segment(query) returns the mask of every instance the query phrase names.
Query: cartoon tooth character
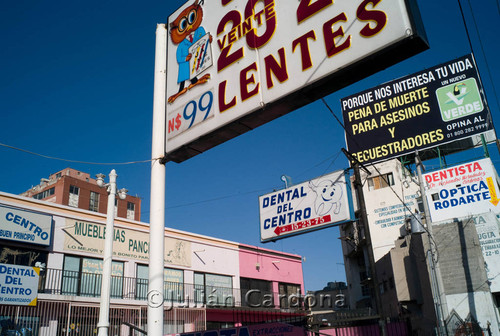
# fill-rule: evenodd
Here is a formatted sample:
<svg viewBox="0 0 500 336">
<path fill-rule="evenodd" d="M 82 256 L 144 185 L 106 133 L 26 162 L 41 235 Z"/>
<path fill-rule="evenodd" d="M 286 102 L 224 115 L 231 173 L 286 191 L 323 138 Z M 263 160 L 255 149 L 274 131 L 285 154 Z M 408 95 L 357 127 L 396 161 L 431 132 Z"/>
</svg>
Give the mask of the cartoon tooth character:
<svg viewBox="0 0 500 336">
<path fill-rule="evenodd" d="M 309 183 L 309 187 L 316 195 L 314 206 L 317 215 L 322 216 L 328 214 L 333 209 L 334 214 L 339 214 L 341 207 L 342 188 L 336 183 L 328 179 L 320 181 L 316 186 L 311 180 Z"/>
<path fill-rule="evenodd" d="M 189 62 L 192 57 L 189 48 L 205 35 L 205 30 L 201 25 L 203 18 L 203 11 L 201 5 L 200 0 L 195 0 L 194 4 L 184 9 L 170 25 L 170 37 L 173 43 L 177 46 L 176 57 L 178 65 L 178 77 L 179 91 L 168 98 L 168 102 L 172 103 L 180 96 L 195 86 L 206 82 L 210 79 L 210 74 L 206 74 L 199 79 L 195 76 L 190 79 L 190 67 Z M 189 79 L 191 83 L 186 89 L 185 82 Z M 209 42 L 212 43 L 212 38 L 209 34 Z"/>
</svg>

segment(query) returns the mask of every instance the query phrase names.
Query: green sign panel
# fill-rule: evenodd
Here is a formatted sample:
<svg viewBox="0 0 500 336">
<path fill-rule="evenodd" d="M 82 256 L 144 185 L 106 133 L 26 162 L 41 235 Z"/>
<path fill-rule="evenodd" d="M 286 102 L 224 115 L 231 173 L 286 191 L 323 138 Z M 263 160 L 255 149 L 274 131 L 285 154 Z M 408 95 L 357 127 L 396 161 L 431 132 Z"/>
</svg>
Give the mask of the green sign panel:
<svg viewBox="0 0 500 336">
<path fill-rule="evenodd" d="M 441 115 L 443 121 L 449 121 L 462 118 L 474 114 L 478 113 L 483 111 L 484 107 L 480 94 L 478 86 L 475 78 L 470 78 L 454 84 L 451 84 L 436 90 L 437 99 Z"/>
</svg>

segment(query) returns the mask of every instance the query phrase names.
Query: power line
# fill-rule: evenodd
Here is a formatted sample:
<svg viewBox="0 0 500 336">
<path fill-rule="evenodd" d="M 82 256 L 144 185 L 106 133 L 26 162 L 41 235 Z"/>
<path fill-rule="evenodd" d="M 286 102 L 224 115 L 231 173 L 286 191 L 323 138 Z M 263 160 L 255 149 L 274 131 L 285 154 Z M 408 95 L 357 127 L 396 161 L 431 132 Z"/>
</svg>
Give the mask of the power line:
<svg viewBox="0 0 500 336">
<path fill-rule="evenodd" d="M 338 153 L 327 158 L 321 161 L 313 166 L 298 174 L 297 175 L 297 176 L 301 176 L 313 169 L 318 167 L 331 159 L 332 159 L 329 165 L 324 169 L 322 174 L 319 175 L 321 176 L 325 175 L 327 170 L 335 163 L 341 153 L 341 151 L 338 151 Z"/>
<path fill-rule="evenodd" d="M 406 210 L 410 213 L 410 215 L 418 221 L 420 225 L 420 227 L 424 229 L 430 237 L 436 248 L 436 261 L 438 261 L 439 257 L 438 251 L 437 248 L 437 243 L 426 227 L 422 224 L 421 220 L 407 205 L 401 198 L 397 192 L 393 189 L 392 185 L 390 185 L 388 180 L 386 178 L 378 169 L 375 165 L 376 164 L 371 164 L 371 167 L 374 168 L 379 175 L 389 187 L 392 192 L 398 199 Z M 425 195 L 422 195 L 421 194 L 422 202 L 426 202 Z M 406 169 L 403 165 L 402 169 Z M 427 225 L 431 225 L 430 223 L 426 223 Z"/>
<path fill-rule="evenodd" d="M 408 212 L 413 217 L 420 223 L 422 228 L 428 233 L 434 243 L 436 247 L 436 255 L 437 253 L 437 245 L 434 239 L 427 229 L 427 228 L 422 225 L 421 220 L 408 206 L 401 198 L 399 194 L 394 190 L 392 186 L 387 179 L 378 169 L 375 164 L 371 164 L 371 166 L 379 175 L 389 187 L 392 193 L 396 196 L 399 201 Z M 328 104 L 323 98 L 322 100 L 327 108 L 335 118 L 338 123 L 342 126 L 348 136 L 356 142 L 356 138 L 352 136 L 338 118 Z M 425 200 L 425 195 L 421 195 L 423 203 Z M 438 258 L 438 256 L 435 257 Z"/>
<path fill-rule="evenodd" d="M 233 198 L 233 197 L 246 195 L 255 193 L 259 193 L 268 191 L 268 189 L 261 189 L 259 190 L 255 190 L 241 193 L 228 195 L 199 201 L 188 203 L 171 206 L 168 206 L 164 209 L 170 209 L 183 207 L 196 205 L 220 200 L 229 198 Z"/>
<path fill-rule="evenodd" d="M 493 79 L 491 75 L 491 71 L 489 65 L 488 60 L 486 56 L 484 48 L 477 24 L 473 9 L 471 5 L 470 0 L 467 1 L 477 35 L 477 39 L 479 42 L 480 49 L 483 56 L 486 68 L 490 82 L 493 88 L 493 92 L 497 105 L 500 106 L 499 99 L 496 92 L 496 88 Z M 469 31 L 465 17 L 460 0 L 458 0 L 458 4 L 464 25 L 465 30 L 471 52 L 473 52 L 473 47 Z M 491 118 L 491 112 L 487 115 Z M 486 96 L 486 92 L 484 92 L 485 98 Z M 498 0 L 496 5 L 498 6 Z M 500 7 L 499 8 L 500 13 Z"/>
<path fill-rule="evenodd" d="M 96 165 L 125 165 L 141 163 L 147 163 L 162 158 L 145 160 L 124 162 L 112 162 L 108 163 L 102 162 L 92 162 L 60 158 L 42 154 L 31 151 L 6 144 L 0 143 L 0 146 L 43 158 L 67 162 L 76 163 Z M 255 190 L 242 193 L 227 195 L 219 197 L 189 203 L 181 204 L 173 206 L 166 207 L 166 209 L 170 209 L 184 207 L 189 206 L 216 201 L 233 197 L 238 196 L 269 191 L 269 189 L 262 189 L 258 190 Z M 336 161 L 340 153 L 340 152 L 334 155 L 327 158 L 318 163 L 307 170 L 299 174 L 301 175 L 310 170 L 324 163 L 334 157 L 327 169 Z M 150 213 L 147 211 L 142 211 L 143 214 Z"/>
<path fill-rule="evenodd" d="M 258 193 L 262 193 L 269 192 L 269 190 L 275 188 L 265 188 L 267 189 L 262 189 L 244 192 L 233 194 L 225 195 L 218 197 L 192 202 L 181 204 L 170 206 L 166 206 L 165 209 L 172 209 L 186 207 L 206 203 L 217 201 L 230 198 L 241 196 Z M 315 168 L 331 159 L 333 156 L 333 159 L 329 165 L 325 170 L 332 166 L 339 156 L 340 152 L 335 155 L 333 155 L 321 161 L 310 168 L 299 174 L 297 176 L 303 175 L 310 170 Z M 142 214 L 146 214 L 150 211 L 141 211 Z"/>
<path fill-rule="evenodd" d="M 67 159 L 50 156 L 38 153 L 20 148 L 1 143 L 0 142 L 0 146 L 15 150 L 32 155 L 42 157 L 48 159 L 62 161 L 66 162 L 86 164 L 97 165 L 124 165 L 140 163 L 145 163 L 153 161 L 158 159 L 143 160 L 139 161 L 121 162 L 112 162 L 108 163 L 98 162 L 91 162 L 76 160 Z"/>
</svg>

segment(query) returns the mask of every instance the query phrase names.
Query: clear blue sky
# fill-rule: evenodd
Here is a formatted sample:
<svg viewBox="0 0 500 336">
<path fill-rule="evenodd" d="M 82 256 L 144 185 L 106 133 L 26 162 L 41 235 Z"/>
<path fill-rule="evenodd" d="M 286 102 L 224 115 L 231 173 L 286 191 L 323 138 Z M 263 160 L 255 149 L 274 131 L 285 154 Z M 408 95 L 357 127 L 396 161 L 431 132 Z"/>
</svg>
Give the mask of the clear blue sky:
<svg viewBox="0 0 500 336">
<path fill-rule="evenodd" d="M 54 157 L 87 162 L 125 162 L 149 160 L 151 153 L 151 143 L 155 31 L 157 23 L 165 23 L 169 14 L 181 5 L 183 1 L 44 1 L 23 0 L 4 2 L 0 13 L 1 59 L 0 74 L 0 143 Z M 329 172 L 347 167 L 347 161 L 339 149 L 345 147 L 343 130 L 324 105 L 319 101 L 313 103 L 180 164 L 167 163 L 166 225 L 173 228 L 298 254 L 305 257 L 304 268 L 306 289 L 320 289 L 330 281 L 345 281 L 343 261 L 337 228 L 328 229 L 264 245 L 260 244 L 258 196 L 285 187 L 279 178 L 283 174 L 289 175 L 296 184 Z M 431 49 L 326 97 L 335 114 L 341 119 L 339 99 L 391 80 L 454 59 L 471 52 L 457 0 L 420 0 L 419 4 Z M 18 194 L 39 183 L 40 179 L 66 167 L 71 167 L 93 174 L 117 169 L 119 187 L 125 187 L 142 198 L 143 221 L 149 221 L 150 163 L 139 163 L 124 165 L 97 165 L 48 159 L 0 146 L 0 191 Z M 492 83 L 500 74 L 498 31 L 500 20 L 498 0 L 462 1 L 476 57 L 496 127 L 500 125 L 498 99 L 500 83 Z M 498 150 L 491 146 L 494 162 L 498 164 Z"/>
</svg>

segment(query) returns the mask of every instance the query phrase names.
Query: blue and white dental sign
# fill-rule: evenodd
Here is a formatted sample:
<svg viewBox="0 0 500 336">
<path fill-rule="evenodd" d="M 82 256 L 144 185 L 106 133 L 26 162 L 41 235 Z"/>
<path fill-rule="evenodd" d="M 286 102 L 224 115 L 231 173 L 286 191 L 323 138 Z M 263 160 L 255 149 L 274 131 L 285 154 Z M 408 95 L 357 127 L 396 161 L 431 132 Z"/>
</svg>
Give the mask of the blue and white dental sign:
<svg viewBox="0 0 500 336">
<path fill-rule="evenodd" d="M 37 306 L 37 301 L 39 277 L 40 269 L 37 267 L 33 267 L 17 265 L 4 264 L 0 264 L 0 305 L 12 305 L 33 306 Z"/>
<path fill-rule="evenodd" d="M 4 239 L 14 241 L 49 246 L 51 242 L 52 228 L 52 216 L 23 210 L 22 209 L 12 208 L 0 205 L 0 240 Z"/>
<path fill-rule="evenodd" d="M 352 210 L 351 191 L 344 171 L 338 171 L 310 181 L 259 197 L 261 242 L 266 242 L 311 231 L 346 222 L 351 221 L 354 216 Z"/>
</svg>

